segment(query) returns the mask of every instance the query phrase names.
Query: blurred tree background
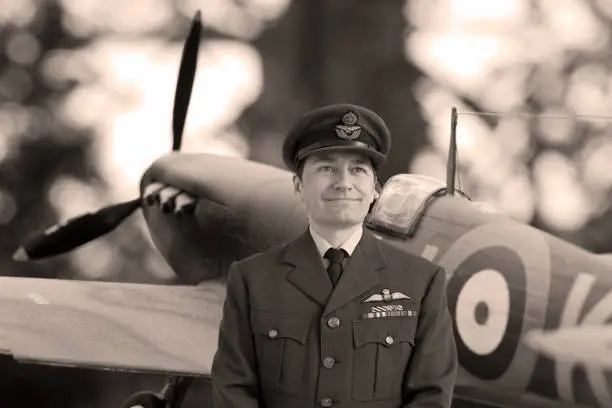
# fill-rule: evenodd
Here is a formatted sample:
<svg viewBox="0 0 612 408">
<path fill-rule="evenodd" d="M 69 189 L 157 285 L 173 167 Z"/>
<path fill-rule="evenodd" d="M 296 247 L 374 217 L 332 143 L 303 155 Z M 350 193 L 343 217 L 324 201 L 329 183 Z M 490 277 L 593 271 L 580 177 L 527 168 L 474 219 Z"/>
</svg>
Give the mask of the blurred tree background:
<svg viewBox="0 0 612 408">
<path fill-rule="evenodd" d="M 37 263 L 15 263 L 10 256 L 24 238 L 61 220 L 135 196 L 140 175 L 154 159 L 170 150 L 171 106 L 182 44 L 195 9 L 202 10 L 205 29 L 183 151 L 209 151 L 242 156 L 282 167 L 280 147 L 284 133 L 304 111 L 326 103 L 351 102 L 368 106 L 381 114 L 393 132 L 393 148 L 381 181 L 401 172 L 416 172 L 444 179 L 451 107 L 456 104 L 461 112 L 501 112 L 505 115 L 461 115 L 458 131 L 462 189 L 476 199 L 490 203 L 508 215 L 597 252 L 612 252 L 612 210 L 610 206 L 612 175 L 610 120 L 582 120 L 575 115 L 609 115 L 612 107 L 611 49 L 609 44 L 612 3 L 607 1 L 553 0 L 396 0 L 374 1 L 342 0 L 107 0 L 0 0 L 0 176 L 0 269 L 4 275 L 139 282 L 176 283 L 172 273 L 152 248 L 141 216 L 134 216 L 115 232 L 68 255 Z M 157 377 L 18 365 L 3 357 L 0 370 L 1 406 L 25 406 L 114 407 L 132 392 L 144 388 L 160 389 L 163 379 Z M 195 407 L 208 392 L 202 381 L 191 392 L 186 405 Z"/>
</svg>

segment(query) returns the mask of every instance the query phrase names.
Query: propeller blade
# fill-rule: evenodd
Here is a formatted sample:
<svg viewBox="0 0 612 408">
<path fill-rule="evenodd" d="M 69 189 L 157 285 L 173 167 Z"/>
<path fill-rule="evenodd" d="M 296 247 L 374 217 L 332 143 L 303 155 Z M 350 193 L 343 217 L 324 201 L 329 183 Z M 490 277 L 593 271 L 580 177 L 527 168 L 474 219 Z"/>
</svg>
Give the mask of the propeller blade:
<svg viewBox="0 0 612 408">
<path fill-rule="evenodd" d="M 24 243 L 13 255 L 13 259 L 20 261 L 33 260 L 49 257 L 69 251 L 113 230 L 126 218 L 132 214 L 141 204 L 140 198 L 128 202 L 112 205 L 93 213 L 87 213 L 55 225 Z"/>
<path fill-rule="evenodd" d="M 35 260 L 59 255 L 89 242 L 113 230 L 142 205 L 142 200 L 138 198 L 130 201 L 109 206 L 94 213 L 88 213 L 57 224 L 52 227 L 28 240 L 14 252 L 13 259 L 17 261 Z M 194 81 L 197 65 L 197 59 L 201 34 L 201 14 L 198 10 L 192 22 L 191 28 L 185 43 L 181 59 L 175 94 L 172 125 L 173 137 L 173 151 L 178 151 L 182 143 L 182 137 Z"/>
<path fill-rule="evenodd" d="M 202 27 L 201 24 L 201 12 L 197 11 L 193 20 L 190 31 L 184 45 L 175 92 L 172 127 L 173 137 L 173 142 L 172 151 L 179 151 L 182 143 L 182 138 L 194 82 L 197 66 L 197 61 Z"/>
</svg>

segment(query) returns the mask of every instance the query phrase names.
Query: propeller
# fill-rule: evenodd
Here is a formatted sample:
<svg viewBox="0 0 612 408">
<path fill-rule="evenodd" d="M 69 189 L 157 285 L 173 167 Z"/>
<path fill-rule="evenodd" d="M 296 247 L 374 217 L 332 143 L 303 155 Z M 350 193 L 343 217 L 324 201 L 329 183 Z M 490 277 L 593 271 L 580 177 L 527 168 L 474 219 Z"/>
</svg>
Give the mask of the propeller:
<svg viewBox="0 0 612 408">
<path fill-rule="evenodd" d="M 152 199 L 150 194 L 145 194 L 146 198 L 144 202 L 140 197 L 127 202 L 111 205 L 95 212 L 75 217 L 57 224 L 25 241 L 13 254 L 13 259 L 17 261 L 37 260 L 62 254 L 87 243 L 113 230 L 135 211 L 142 206 L 145 201 L 150 205 Z M 197 60 L 202 27 L 201 22 L 201 12 L 197 11 L 192 21 L 191 27 L 183 49 L 176 86 L 173 111 L 172 130 L 173 134 L 172 151 L 179 151 L 182 143 L 183 133 L 197 67 Z"/>
</svg>

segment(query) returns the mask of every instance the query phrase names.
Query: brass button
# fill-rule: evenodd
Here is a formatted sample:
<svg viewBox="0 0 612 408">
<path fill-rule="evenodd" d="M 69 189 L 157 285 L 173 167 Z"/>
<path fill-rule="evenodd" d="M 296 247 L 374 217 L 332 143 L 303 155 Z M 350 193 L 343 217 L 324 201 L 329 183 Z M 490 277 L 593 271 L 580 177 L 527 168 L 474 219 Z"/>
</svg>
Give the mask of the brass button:
<svg viewBox="0 0 612 408">
<path fill-rule="evenodd" d="M 331 407 L 332 405 L 332 400 L 329 398 L 322 398 L 320 402 L 320 405 L 323 407 Z"/>
<path fill-rule="evenodd" d="M 394 342 L 394 340 L 392 336 L 387 336 L 385 340 L 386 343 L 390 345 L 392 345 Z"/>
<path fill-rule="evenodd" d="M 330 328 L 335 328 L 339 326 L 340 324 L 340 319 L 337 317 L 331 317 L 328 321 L 327 323 Z"/>
<path fill-rule="evenodd" d="M 268 332 L 268 336 L 271 338 L 274 338 L 278 336 L 278 331 L 274 329 L 273 329 Z"/>
<path fill-rule="evenodd" d="M 335 363 L 335 360 L 331 357 L 325 357 L 323 361 L 323 363 L 324 367 L 329 369 L 333 367 Z"/>
</svg>

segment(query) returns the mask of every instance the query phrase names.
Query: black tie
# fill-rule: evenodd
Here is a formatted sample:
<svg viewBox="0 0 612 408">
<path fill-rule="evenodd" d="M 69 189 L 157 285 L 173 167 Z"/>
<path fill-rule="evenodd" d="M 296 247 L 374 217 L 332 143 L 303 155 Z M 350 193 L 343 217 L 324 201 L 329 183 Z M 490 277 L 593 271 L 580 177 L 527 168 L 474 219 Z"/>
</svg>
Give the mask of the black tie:
<svg viewBox="0 0 612 408">
<path fill-rule="evenodd" d="M 327 269 L 330 279 L 332 283 L 333 287 L 335 287 L 342 273 L 343 269 L 342 263 L 345 257 L 348 256 L 344 249 L 340 249 L 330 248 L 326 252 L 324 257 L 329 260 L 330 263 Z"/>
</svg>

